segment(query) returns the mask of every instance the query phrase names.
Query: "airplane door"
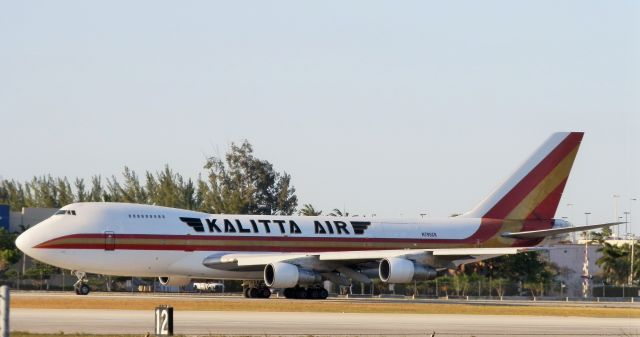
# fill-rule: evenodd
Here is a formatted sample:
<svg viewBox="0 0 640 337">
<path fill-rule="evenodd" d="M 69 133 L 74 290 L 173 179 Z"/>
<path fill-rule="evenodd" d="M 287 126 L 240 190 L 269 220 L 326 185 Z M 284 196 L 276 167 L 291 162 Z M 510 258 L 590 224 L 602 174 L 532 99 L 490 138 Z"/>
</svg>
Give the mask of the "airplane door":
<svg viewBox="0 0 640 337">
<path fill-rule="evenodd" d="M 106 231 L 104 232 L 105 244 L 105 250 L 107 251 L 111 251 L 115 250 L 115 246 L 116 236 L 114 232 L 112 231 Z"/>
</svg>

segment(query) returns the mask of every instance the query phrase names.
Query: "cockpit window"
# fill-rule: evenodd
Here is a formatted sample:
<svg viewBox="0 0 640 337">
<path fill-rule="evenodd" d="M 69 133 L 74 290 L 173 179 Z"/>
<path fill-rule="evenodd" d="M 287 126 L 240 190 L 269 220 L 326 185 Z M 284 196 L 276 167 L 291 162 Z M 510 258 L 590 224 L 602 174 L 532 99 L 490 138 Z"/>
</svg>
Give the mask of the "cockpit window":
<svg viewBox="0 0 640 337">
<path fill-rule="evenodd" d="M 74 210 L 69 210 L 61 209 L 54 213 L 54 215 L 66 215 L 64 214 L 71 215 L 76 215 L 76 211 Z"/>
</svg>

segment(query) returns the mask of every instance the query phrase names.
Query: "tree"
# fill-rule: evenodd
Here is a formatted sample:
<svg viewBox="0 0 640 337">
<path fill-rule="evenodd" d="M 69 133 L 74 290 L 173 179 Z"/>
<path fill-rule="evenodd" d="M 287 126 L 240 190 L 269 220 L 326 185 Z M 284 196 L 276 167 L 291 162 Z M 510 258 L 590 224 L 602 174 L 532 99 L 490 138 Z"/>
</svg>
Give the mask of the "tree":
<svg viewBox="0 0 640 337">
<path fill-rule="evenodd" d="M 138 177 L 134 171 L 125 166 L 123 173 L 124 181 L 124 185 L 121 189 L 122 197 L 122 201 L 126 202 L 135 203 L 147 203 L 148 197 L 146 190 L 142 186 Z"/>
<path fill-rule="evenodd" d="M 597 250 L 603 254 L 596 262 L 603 270 L 603 275 L 607 282 L 611 284 L 615 284 L 619 285 L 627 283 L 629 274 L 630 264 L 630 245 L 626 244 L 620 246 L 611 244 L 606 242 Z"/>
<path fill-rule="evenodd" d="M 0 183 L 0 203 L 4 204 L 8 204 L 12 210 L 17 211 L 21 210 L 24 207 L 26 207 L 26 197 L 23 184 L 19 182 L 14 181 L 2 180 Z"/>
<path fill-rule="evenodd" d="M 464 273 L 457 273 L 453 278 L 453 285 L 454 289 L 456 292 L 456 296 L 465 296 L 469 287 L 469 276 L 468 276 Z"/>
<path fill-rule="evenodd" d="M 87 196 L 86 201 L 93 202 L 106 201 L 105 198 L 106 193 L 104 190 L 102 186 L 102 179 L 100 175 L 94 175 L 91 179 L 91 188 L 88 195 Z"/>
<path fill-rule="evenodd" d="M 612 231 L 610 227 L 603 227 L 600 232 L 591 232 L 590 235 L 590 239 L 592 242 L 596 242 L 600 244 L 603 244 L 606 239 L 612 236 Z"/>
<path fill-rule="evenodd" d="M 523 286 L 525 289 L 529 289 L 531 291 L 531 295 L 535 297 L 536 296 L 543 296 L 544 292 L 544 283 L 539 281 L 533 281 L 531 282 L 525 282 Z"/>
<path fill-rule="evenodd" d="M 527 252 L 517 254 L 501 256 L 491 260 L 490 263 L 492 267 L 491 272 L 494 277 L 507 279 L 513 281 L 520 281 L 524 283 L 538 283 L 547 284 L 552 281 L 557 273 L 553 266 L 539 258 L 538 252 Z"/>
<path fill-rule="evenodd" d="M 11 265 L 18 262 L 21 256 L 20 252 L 15 245 L 16 234 L 9 233 L 6 229 L 0 227 L 0 272 L 5 271 Z"/>
<path fill-rule="evenodd" d="M 501 298 L 504 296 L 506 289 L 506 285 L 508 284 L 508 280 L 503 278 L 492 279 L 491 285 L 493 289 L 494 290 L 495 290 L 497 295 Z"/>
<path fill-rule="evenodd" d="M 78 202 L 82 202 L 86 201 L 87 197 L 86 187 L 85 186 L 84 179 L 80 178 L 76 178 L 74 184 L 76 191 L 76 195 L 75 200 Z"/>
<path fill-rule="evenodd" d="M 260 160 L 253 155 L 253 149 L 250 143 L 246 140 L 240 145 L 232 143 L 230 149 L 225 156 L 225 161 L 217 157 L 209 157 L 205 165 L 208 175 L 207 180 L 199 180 L 197 194 L 203 201 L 201 207 L 206 211 L 214 213 L 255 214 L 265 213 L 290 215 L 294 212 L 297 205 L 297 197 L 295 193 L 295 189 L 291 184 L 291 176 L 285 172 L 281 173 L 274 171 L 272 164 L 265 160 Z"/>
<path fill-rule="evenodd" d="M 146 192 L 138 186 L 131 186 L 132 193 L 137 194 L 139 199 L 146 198 L 148 202 L 156 205 L 187 209 L 196 209 L 197 207 L 195 196 L 196 194 L 195 187 L 191 179 L 186 180 L 179 174 L 175 172 L 166 164 L 164 170 L 158 172 L 154 175 L 147 171 L 146 174 Z"/>
<path fill-rule="evenodd" d="M 299 212 L 300 215 L 307 216 L 318 216 L 322 214 L 322 210 L 315 210 L 315 208 L 310 204 L 304 204 L 302 209 Z"/>
<path fill-rule="evenodd" d="M 26 207 L 44 207 L 51 208 L 60 207 L 58 191 L 54 179 L 49 175 L 45 176 L 35 177 L 29 182 L 25 184 L 26 200 Z"/>
<path fill-rule="evenodd" d="M 345 211 L 344 213 L 339 209 L 338 208 L 334 208 L 332 212 L 328 214 L 329 216 L 342 217 L 346 217 L 350 216 L 349 212 Z"/>
</svg>

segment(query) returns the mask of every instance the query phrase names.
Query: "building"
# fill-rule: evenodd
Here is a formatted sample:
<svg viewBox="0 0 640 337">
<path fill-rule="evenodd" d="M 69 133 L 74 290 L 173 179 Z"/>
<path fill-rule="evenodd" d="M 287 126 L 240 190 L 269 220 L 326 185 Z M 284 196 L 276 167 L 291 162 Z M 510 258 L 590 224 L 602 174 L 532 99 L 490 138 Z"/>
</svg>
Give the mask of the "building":
<svg viewBox="0 0 640 337">
<path fill-rule="evenodd" d="M 10 211 L 8 205 L 0 205 L 0 226 L 12 232 L 20 232 L 52 216 L 59 208 L 23 208 L 20 212 Z M 3 222 L 8 213 L 9 218 L 8 222 Z"/>
<path fill-rule="evenodd" d="M 585 259 L 585 244 L 559 244 L 541 252 L 542 256 L 557 267 L 559 271 L 558 279 L 564 284 L 563 295 L 570 297 L 582 297 L 583 268 Z M 602 269 L 595 263 L 602 255 L 598 250 L 601 246 L 597 244 L 586 244 L 587 251 L 589 276 L 601 275 Z M 591 281 L 590 287 L 594 286 Z"/>
</svg>

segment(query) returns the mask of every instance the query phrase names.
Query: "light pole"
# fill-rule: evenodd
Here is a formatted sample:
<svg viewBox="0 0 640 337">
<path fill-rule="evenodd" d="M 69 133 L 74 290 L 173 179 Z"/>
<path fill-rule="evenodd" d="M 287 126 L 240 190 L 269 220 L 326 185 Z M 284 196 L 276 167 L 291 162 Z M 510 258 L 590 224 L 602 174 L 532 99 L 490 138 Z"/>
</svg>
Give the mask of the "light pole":
<svg viewBox="0 0 640 337">
<path fill-rule="evenodd" d="M 625 217 L 625 236 L 628 236 L 630 233 L 628 229 L 628 220 L 630 213 L 629 211 L 625 211 L 624 213 Z"/>
<path fill-rule="evenodd" d="M 614 221 L 619 221 L 618 210 L 618 202 L 620 197 L 621 196 L 617 194 L 613 194 L 614 204 Z M 619 237 L 619 225 L 617 225 L 616 228 L 616 235 L 618 239 Z"/>
<path fill-rule="evenodd" d="M 571 243 L 575 243 L 575 235 L 571 235 Z M 562 217 L 560 217 L 564 220 L 568 222 L 568 217 L 564 216 Z M 574 233 L 576 232 L 572 233 L 570 234 L 576 234 Z"/>
<path fill-rule="evenodd" d="M 631 239 L 631 247 L 630 266 L 629 285 L 632 286 L 633 284 L 633 280 L 634 260 L 634 247 L 636 243 L 635 236 L 632 232 L 630 235 Z"/>
<path fill-rule="evenodd" d="M 574 204 L 572 203 L 567 203 L 566 205 L 567 207 L 572 209 L 570 212 L 569 210 L 569 215 L 574 216 L 573 211 L 573 208 Z M 571 235 L 572 244 L 577 242 L 576 232 L 572 232 Z M 567 216 L 567 219 L 565 220 L 569 221 Z"/>
<path fill-rule="evenodd" d="M 590 214 L 592 213 L 590 212 L 586 212 L 584 213 L 585 215 L 585 225 L 589 225 L 588 219 Z M 588 240 L 587 233 L 587 231 L 582 232 L 584 233 L 585 240 Z"/>
<path fill-rule="evenodd" d="M 633 202 L 637 201 L 637 198 L 630 198 L 629 213 L 630 211 L 630 214 L 633 209 Z M 629 232 L 633 232 L 633 230 L 630 222 L 629 224 Z M 631 216 L 629 216 L 629 220 L 631 221 Z"/>
<path fill-rule="evenodd" d="M 620 222 L 618 223 L 622 222 L 622 216 L 618 216 L 617 222 Z M 618 233 L 618 235 L 616 238 L 616 240 L 620 240 L 621 237 L 619 235 Z M 618 232 L 619 233 L 619 229 L 620 225 L 617 225 L 618 229 Z"/>
</svg>

